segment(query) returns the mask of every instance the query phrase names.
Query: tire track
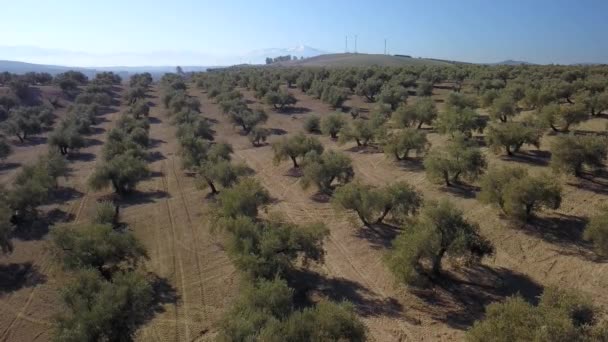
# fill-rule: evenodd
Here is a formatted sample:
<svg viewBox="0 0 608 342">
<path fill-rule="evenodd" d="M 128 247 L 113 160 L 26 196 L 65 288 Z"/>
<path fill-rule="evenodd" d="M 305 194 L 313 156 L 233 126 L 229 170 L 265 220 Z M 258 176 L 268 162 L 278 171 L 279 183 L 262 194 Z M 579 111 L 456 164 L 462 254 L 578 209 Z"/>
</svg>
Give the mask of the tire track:
<svg viewBox="0 0 608 342">
<path fill-rule="evenodd" d="M 173 272 L 179 272 L 183 308 L 186 316 L 187 312 L 188 295 L 186 289 L 186 283 L 184 275 L 183 264 L 180 252 L 176 245 L 176 239 L 175 222 L 172 209 L 168 197 L 164 201 L 167 211 L 170 223 L 171 236 L 172 240 Z M 169 193 L 167 174 L 165 170 L 165 161 L 162 161 L 160 173 L 161 173 L 161 180 L 164 192 Z M 176 341 L 180 341 L 179 336 L 179 313 L 178 304 L 175 302 L 176 340 Z M 190 342 L 190 334 L 187 317 L 184 317 L 183 321 L 185 332 L 186 340 Z"/>
<path fill-rule="evenodd" d="M 205 292 L 204 279 L 201 270 L 198 248 L 198 240 L 196 232 L 194 228 L 190 212 L 186 200 L 185 200 L 183 188 L 178 175 L 175 169 L 175 159 L 173 156 L 171 159 L 172 167 L 172 171 L 175 178 L 182 203 L 186 216 L 194 244 L 193 249 L 198 276 L 200 283 L 199 287 L 201 299 L 201 308 L 203 316 L 204 321 L 207 321 L 208 315 L 206 306 L 205 301 Z"/>
</svg>

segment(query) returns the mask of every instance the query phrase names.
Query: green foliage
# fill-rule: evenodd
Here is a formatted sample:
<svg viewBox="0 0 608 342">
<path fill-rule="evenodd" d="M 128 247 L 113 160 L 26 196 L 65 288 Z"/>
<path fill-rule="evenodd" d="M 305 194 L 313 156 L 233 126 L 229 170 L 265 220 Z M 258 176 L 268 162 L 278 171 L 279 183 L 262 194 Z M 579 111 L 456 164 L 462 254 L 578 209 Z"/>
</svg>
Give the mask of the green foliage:
<svg viewBox="0 0 608 342">
<path fill-rule="evenodd" d="M 236 218 L 242 216 L 257 217 L 259 207 L 270 203 L 270 195 L 262 186 L 259 182 L 252 178 L 241 178 L 239 182 L 230 188 L 226 189 L 220 193 L 217 199 L 217 206 L 218 216 L 222 218 Z"/>
<path fill-rule="evenodd" d="M 325 116 L 321 120 L 321 130 L 323 134 L 330 135 L 332 139 L 337 139 L 339 131 L 346 125 L 346 119 L 343 114 L 336 112 Z"/>
<path fill-rule="evenodd" d="M 424 160 L 424 165 L 426 173 L 430 180 L 437 182 L 444 182 L 446 186 L 451 186 L 453 182 L 458 182 L 461 177 L 469 181 L 473 181 L 479 177 L 484 171 L 486 167 L 486 163 L 485 158 L 478 147 L 471 142 L 466 140 L 462 135 L 458 135 L 445 146 L 432 149 L 426 156 Z"/>
<path fill-rule="evenodd" d="M 540 140 L 542 136 L 542 131 L 534 127 L 524 124 L 516 122 L 506 122 L 506 123 L 490 125 L 487 131 L 486 138 L 486 142 L 493 151 L 497 153 L 504 148 L 504 149 L 509 156 L 519 151 L 523 144 L 532 145 L 538 148 L 540 147 Z"/>
<path fill-rule="evenodd" d="M 470 108 L 471 109 L 475 109 L 479 107 L 479 105 L 476 97 L 455 92 L 451 92 L 448 96 L 445 102 L 446 107 L 460 109 Z"/>
<path fill-rule="evenodd" d="M 478 196 L 479 200 L 485 203 L 494 204 L 501 208 L 508 217 L 518 220 L 529 220 L 532 216 L 534 212 L 544 207 L 555 209 L 559 208 L 561 201 L 561 188 L 552 178 L 545 174 L 540 174 L 536 176 L 529 176 L 525 169 L 517 167 L 505 167 L 503 168 L 490 170 L 482 179 L 480 183 L 481 187 L 481 191 Z"/>
<path fill-rule="evenodd" d="M 431 125 L 433 121 L 437 118 L 438 112 L 433 100 L 430 98 L 425 97 L 420 99 L 413 105 L 400 106 L 396 111 L 392 113 L 392 120 L 396 127 L 401 128 L 410 127 L 415 125 L 419 128 L 421 128 L 423 124 Z"/>
<path fill-rule="evenodd" d="M 508 119 L 518 114 L 518 109 L 515 101 L 512 97 L 505 93 L 494 99 L 491 106 L 489 110 L 490 117 L 495 120 L 499 120 L 504 123 L 508 121 Z"/>
<path fill-rule="evenodd" d="M 144 100 L 138 100 L 131 104 L 131 105 L 128 111 L 128 113 L 132 115 L 135 119 L 139 119 L 143 117 L 148 117 L 150 109 L 150 107 L 146 101 Z"/>
<path fill-rule="evenodd" d="M 369 143 L 374 141 L 378 137 L 384 136 L 385 129 L 383 129 L 382 122 L 378 122 L 374 120 L 355 119 L 351 121 L 340 130 L 339 143 L 343 144 L 349 141 L 355 141 L 358 146 L 368 146 Z"/>
<path fill-rule="evenodd" d="M 80 132 L 78 131 L 78 127 L 74 125 L 59 125 L 49 136 L 49 145 L 54 146 L 58 148 L 62 155 L 66 155 L 71 151 L 81 149 L 79 148 L 85 147 L 85 142 L 84 138 Z"/>
<path fill-rule="evenodd" d="M 398 280 L 410 285 L 422 284 L 426 277 L 433 279 L 440 277 L 442 260 L 447 256 L 464 260 L 468 263 L 478 263 L 481 258 L 494 252 L 491 242 L 480 235 L 478 226 L 466 220 L 461 211 L 448 201 L 444 200 L 440 202 L 430 202 L 425 205 L 415 223 L 407 230 L 402 231 L 393 242 L 393 248 L 387 256 L 387 261 L 389 268 Z M 429 271 L 426 265 L 431 265 Z"/>
<path fill-rule="evenodd" d="M 88 224 L 79 226 L 61 226 L 51 229 L 51 238 L 59 256 L 65 267 L 69 269 L 94 269 L 107 279 L 112 279 L 113 275 L 119 272 L 134 269 L 142 259 L 147 258 L 146 250 L 131 233 L 114 230 L 111 225 L 97 224 Z"/>
<path fill-rule="evenodd" d="M 13 251 L 13 245 L 10 239 L 11 239 L 12 233 L 14 229 L 14 226 L 11 220 L 13 216 L 13 212 L 7 202 L 5 198 L 0 199 L 0 247 L 1 251 L 5 254 L 9 253 Z M 6 194 L 1 194 L 3 198 Z"/>
<path fill-rule="evenodd" d="M 310 261 L 321 261 L 324 254 L 322 246 L 323 240 L 328 236 L 329 232 L 325 226 L 319 223 L 300 226 L 286 222 L 280 218 L 274 217 L 267 221 L 254 222 L 251 217 L 241 216 L 234 218 L 222 221 L 222 228 L 229 233 L 229 252 L 237 268 L 249 275 L 253 279 L 261 278 L 272 279 L 278 276 L 283 276 L 293 268 L 293 264 L 297 259 L 306 263 Z"/>
<path fill-rule="evenodd" d="M 212 160 L 203 162 L 200 167 L 196 171 L 197 181 L 197 185 L 202 188 L 209 187 L 213 195 L 219 193 L 217 189 L 217 185 L 220 185 L 225 188 L 229 187 L 236 183 L 242 176 L 250 174 L 251 170 L 246 165 L 240 164 L 232 164 L 229 160 L 224 159 Z"/>
<path fill-rule="evenodd" d="M 433 90 L 433 84 L 430 82 L 425 81 L 421 81 L 420 83 L 419 81 L 416 91 L 416 95 L 420 97 L 428 97 L 432 96 Z"/>
<path fill-rule="evenodd" d="M 592 216 L 584 232 L 584 238 L 592 243 L 597 254 L 604 256 L 608 256 L 608 208 L 604 207 L 598 214 Z"/>
<path fill-rule="evenodd" d="M 488 341 L 488 336 L 492 336 L 491 340 L 498 342 L 523 341 L 537 341 L 541 342 L 560 341 L 605 341 L 608 337 L 608 333 L 604 323 L 600 322 L 598 318 L 600 311 L 589 298 L 578 292 L 554 287 L 547 287 L 541 297 L 538 306 L 533 306 L 527 302 L 519 295 L 509 298 L 502 303 L 493 303 L 487 306 L 485 318 L 477 322 L 467 331 L 466 340 L 472 342 Z"/>
<path fill-rule="evenodd" d="M 118 273 L 111 282 L 104 280 L 92 270 L 86 270 L 78 273 L 75 280 L 62 290 L 62 295 L 66 308 L 57 318 L 57 325 L 54 340 L 65 342 L 96 341 L 131 341 L 138 326 L 144 322 L 151 314 L 154 293 L 150 283 L 141 275 L 133 272 L 125 273 Z"/>
<path fill-rule="evenodd" d="M 117 155 L 110 159 L 98 164 L 92 175 L 89 177 L 89 185 L 94 190 L 100 190 L 106 188 L 111 185 L 116 193 L 123 195 L 128 193 L 135 189 L 137 183 L 147 177 L 149 173 L 146 162 L 142 159 L 130 153 L 126 153 Z"/>
<path fill-rule="evenodd" d="M 317 138 L 304 135 L 303 133 L 298 133 L 289 137 L 285 137 L 273 143 L 272 147 L 274 154 L 274 162 L 279 163 L 288 158 L 292 160 L 294 167 L 299 167 L 297 160 L 298 157 L 303 157 L 308 153 L 313 151 L 317 153 L 323 153 L 323 146 Z"/>
<path fill-rule="evenodd" d="M 22 143 L 26 139 L 31 135 L 41 133 L 43 129 L 50 127 L 52 125 L 53 117 L 52 111 L 45 107 L 40 106 L 36 107 L 14 107 L 9 113 L 9 117 L 2 125 L 3 130 L 8 134 L 17 136 Z"/>
<path fill-rule="evenodd" d="M 348 95 L 344 89 L 339 87 L 333 86 L 326 86 L 322 92 L 320 99 L 324 102 L 328 104 L 335 109 L 341 108 L 343 104 L 347 99 Z"/>
<path fill-rule="evenodd" d="M 401 160 L 408 159 L 411 151 L 413 151 L 418 157 L 427 151 L 429 144 L 426 133 L 410 128 L 405 129 L 395 132 L 391 132 L 386 139 L 383 146 L 384 153 L 393 157 L 397 160 Z"/>
<path fill-rule="evenodd" d="M 251 131 L 248 136 L 249 139 L 253 146 L 260 146 L 260 144 L 265 143 L 267 139 L 271 134 L 271 131 L 267 128 L 256 126 Z"/>
<path fill-rule="evenodd" d="M 317 133 L 321 133 L 321 128 L 320 124 L 321 120 L 320 119 L 317 115 L 314 115 L 307 118 L 304 123 L 304 129 L 306 132 L 315 134 Z"/>
<path fill-rule="evenodd" d="M 363 80 L 360 81 L 355 90 L 356 94 L 360 96 L 364 96 L 369 102 L 376 102 L 376 97 L 380 92 L 382 88 L 383 82 L 379 79 L 374 77 Z"/>
<path fill-rule="evenodd" d="M 573 105 L 565 105 L 561 106 L 557 104 L 546 105 L 539 113 L 539 121 L 547 127 L 551 127 L 555 132 L 567 132 L 570 126 L 584 121 L 590 117 L 584 104 L 582 103 L 578 103 Z"/>
<path fill-rule="evenodd" d="M 354 172 L 351 159 L 345 154 L 331 150 L 320 154 L 315 151 L 310 152 L 305 156 L 303 164 L 303 172 L 302 185 L 306 190 L 312 183 L 316 186 L 320 192 L 330 194 L 336 186 L 343 185 L 351 181 L 354 176 Z M 333 185 L 335 181 L 337 184 Z"/>
<path fill-rule="evenodd" d="M 422 202 L 422 197 L 412 186 L 405 182 L 398 182 L 379 188 L 375 188 L 357 183 L 349 183 L 337 189 L 334 194 L 332 199 L 332 203 L 339 208 L 355 211 L 365 226 L 370 225 L 370 223 L 382 223 L 386 216 L 390 213 L 394 221 L 402 223 L 411 215 L 416 213 Z"/>
<path fill-rule="evenodd" d="M 105 201 L 98 202 L 94 208 L 93 219 L 92 218 L 93 223 L 100 225 L 109 225 L 114 226 L 118 223 L 118 219 L 117 215 L 118 213 L 118 209 L 112 201 L 103 200 Z"/>
<path fill-rule="evenodd" d="M 283 279 L 260 280 L 244 288 L 236 304 L 226 315 L 221 324 L 221 330 L 218 341 L 251 341 L 256 340 L 273 342 L 286 341 L 366 341 L 366 328 L 358 319 L 352 306 L 346 303 L 336 304 L 325 301 L 320 302 L 316 306 L 299 311 L 295 310 L 293 303 L 294 292 Z"/>
<path fill-rule="evenodd" d="M 608 149 L 605 138 L 592 136 L 563 135 L 555 139 L 551 149 L 552 155 L 551 162 L 551 166 L 554 171 L 570 173 L 580 177 L 585 168 L 601 167 L 606 160 Z"/>
<path fill-rule="evenodd" d="M 244 108 L 244 109 L 237 111 L 230 112 L 229 117 L 232 123 L 237 126 L 241 126 L 244 132 L 248 134 L 256 125 L 266 122 L 268 118 L 268 116 L 263 110 L 259 109 L 252 110 L 248 108 Z"/>
<path fill-rule="evenodd" d="M 297 99 L 290 92 L 278 90 L 277 92 L 273 91 L 267 92 L 265 95 L 264 100 L 268 105 L 272 105 L 275 109 L 284 110 L 288 106 L 292 106 L 297 103 Z"/>
<path fill-rule="evenodd" d="M 6 137 L 2 135 L 0 135 L 0 161 L 6 159 L 12 152 L 12 147 Z"/>
<path fill-rule="evenodd" d="M 435 125 L 439 132 L 443 134 L 449 134 L 453 136 L 459 132 L 469 137 L 472 136 L 472 132 L 475 131 L 481 132 L 485 127 L 485 123 L 479 115 L 473 110 L 469 108 L 460 109 L 454 108 L 448 108 L 447 110 L 438 114 Z"/>
<path fill-rule="evenodd" d="M 407 102 L 408 94 L 407 90 L 403 87 L 399 85 L 394 85 L 388 84 L 383 86 L 381 91 L 378 96 L 378 102 L 388 104 L 393 111 L 401 104 Z"/>
</svg>

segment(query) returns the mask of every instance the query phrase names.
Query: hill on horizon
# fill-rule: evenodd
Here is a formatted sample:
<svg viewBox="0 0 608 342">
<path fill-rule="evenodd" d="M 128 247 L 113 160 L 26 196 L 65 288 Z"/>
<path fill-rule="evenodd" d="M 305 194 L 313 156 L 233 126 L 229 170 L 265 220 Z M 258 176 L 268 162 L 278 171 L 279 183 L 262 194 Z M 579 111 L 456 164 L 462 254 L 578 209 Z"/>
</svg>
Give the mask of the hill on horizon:
<svg viewBox="0 0 608 342">
<path fill-rule="evenodd" d="M 271 65 L 282 66 L 312 66 L 343 67 L 372 66 L 378 65 L 383 66 L 401 66 L 424 65 L 432 65 L 443 66 L 450 65 L 461 62 L 448 61 L 435 59 L 423 58 L 415 58 L 407 56 L 395 55 L 356 53 L 338 53 L 334 54 L 325 54 L 300 60 L 295 60 L 287 62 L 280 62 Z"/>
</svg>

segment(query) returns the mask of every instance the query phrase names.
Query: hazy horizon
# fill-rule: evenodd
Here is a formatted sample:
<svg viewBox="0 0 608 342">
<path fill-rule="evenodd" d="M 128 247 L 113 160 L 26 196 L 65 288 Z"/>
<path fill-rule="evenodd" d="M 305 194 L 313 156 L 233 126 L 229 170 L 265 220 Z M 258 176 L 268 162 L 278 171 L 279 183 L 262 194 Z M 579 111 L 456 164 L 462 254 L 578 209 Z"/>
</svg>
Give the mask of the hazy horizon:
<svg viewBox="0 0 608 342">
<path fill-rule="evenodd" d="M 574 3 L 562 0 L 516 1 L 493 3 L 478 0 L 462 1 L 378 1 L 372 5 L 362 1 L 333 1 L 328 3 L 318 0 L 299 3 L 291 3 L 272 0 L 259 3 L 244 1 L 229 1 L 221 2 L 182 0 L 166 3 L 137 0 L 126 2 L 111 0 L 101 3 L 84 3 L 74 0 L 63 0 L 50 3 L 25 0 L 17 3 L 13 2 L 2 7 L 5 13 L 0 29 L 5 33 L 0 38 L 0 59 L 38 63 L 89 67 L 98 66 L 225 65 L 250 62 L 252 51 L 271 48 L 284 49 L 304 45 L 326 52 L 344 52 L 346 35 L 349 41 L 348 51 L 353 51 L 356 34 L 358 53 L 383 53 L 386 38 L 389 53 L 480 63 L 491 63 L 510 59 L 542 64 L 608 63 L 608 45 L 600 44 L 603 32 L 608 32 L 608 24 L 602 17 L 608 10 L 608 2 L 588 0 Z"/>
</svg>

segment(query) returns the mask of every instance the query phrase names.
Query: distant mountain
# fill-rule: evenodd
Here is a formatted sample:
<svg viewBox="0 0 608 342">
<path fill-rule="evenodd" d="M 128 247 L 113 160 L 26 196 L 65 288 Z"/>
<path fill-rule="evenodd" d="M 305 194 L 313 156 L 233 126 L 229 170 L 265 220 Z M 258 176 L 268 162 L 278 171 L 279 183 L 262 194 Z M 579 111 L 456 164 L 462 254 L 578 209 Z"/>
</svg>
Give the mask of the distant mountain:
<svg viewBox="0 0 608 342">
<path fill-rule="evenodd" d="M 524 65 L 535 65 L 537 64 L 527 62 L 525 61 L 509 60 L 505 60 L 505 61 L 494 63 L 489 63 L 492 65 L 507 65 L 511 66 Z"/>
<path fill-rule="evenodd" d="M 23 74 L 29 72 L 46 72 L 53 75 L 64 72 L 69 70 L 73 70 L 82 72 L 89 77 L 94 77 L 98 72 L 111 71 L 125 77 L 135 73 L 149 72 L 156 77 L 168 72 L 174 72 L 177 66 L 124 66 L 102 67 L 89 68 L 39 64 L 29 63 L 14 61 L 0 60 L 0 72 L 9 72 L 19 74 Z M 210 67 L 200 66 L 181 66 L 184 72 L 198 72 L 207 70 Z"/>
<path fill-rule="evenodd" d="M 453 62 L 424 58 L 415 58 L 406 56 L 386 55 L 380 54 L 348 53 L 341 53 L 337 54 L 326 54 L 295 61 L 276 63 L 271 65 L 286 66 L 314 66 L 341 67 L 380 66 L 400 66 L 423 65 L 450 65 L 454 64 Z"/>
</svg>

